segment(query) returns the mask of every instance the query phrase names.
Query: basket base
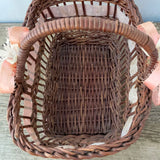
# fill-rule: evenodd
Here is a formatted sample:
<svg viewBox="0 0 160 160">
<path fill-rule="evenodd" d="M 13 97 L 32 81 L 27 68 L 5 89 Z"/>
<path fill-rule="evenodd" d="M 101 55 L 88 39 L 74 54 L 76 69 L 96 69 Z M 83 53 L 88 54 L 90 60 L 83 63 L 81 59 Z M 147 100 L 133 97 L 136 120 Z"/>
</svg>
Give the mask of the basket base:
<svg viewBox="0 0 160 160">
<path fill-rule="evenodd" d="M 47 83 L 45 95 L 44 113 L 43 116 L 45 133 L 48 135 L 72 135 L 87 134 L 91 135 L 100 134 L 106 134 L 110 132 L 115 132 L 121 128 L 122 124 L 121 119 L 122 119 L 120 104 L 119 106 L 120 100 L 116 92 L 118 92 L 116 83 L 118 83 L 118 78 L 120 78 L 120 74 L 116 70 L 119 65 L 116 49 L 111 51 L 111 50 L 108 46 L 84 45 L 67 45 L 60 47 L 57 52 L 54 48 L 51 56 L 48 64 Z"/>
</svg>

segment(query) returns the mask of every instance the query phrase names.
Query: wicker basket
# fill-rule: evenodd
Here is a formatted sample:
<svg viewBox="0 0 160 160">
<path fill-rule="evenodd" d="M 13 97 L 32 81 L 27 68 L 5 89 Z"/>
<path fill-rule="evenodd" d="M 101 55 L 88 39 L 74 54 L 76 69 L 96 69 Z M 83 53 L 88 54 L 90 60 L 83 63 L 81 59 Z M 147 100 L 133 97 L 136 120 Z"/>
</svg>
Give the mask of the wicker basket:
<svg viewBox="0 0 160 160">
<path fill-rule="evenodd" d="M 143 81 L 151 72 L 157 60 L 157 51 L 151 38 L 138 30 L 134 27 L 142 21 L 141 17 L 133 1 L 129 0 L 91 1 L 70 1 L 34 0 L 28 10 L 24 25 L 30 28 L 30 34 L 22 41 L 15 80 L 16 84 L 15 91 L 11 94 L 8 111 L 8 118 L 11 135 L 15 144 L 25 151 L 33 155 L 51 158 L 80 159 L 105 156 L 110 155 L 125 149 L 137 140 L 143 127 L 151 108 L 151 92 L 144 86 Z M 151 57 L 151 62 L 147 65 L 147 57 L 143 50 L 146 50 Z"/>
</svg>

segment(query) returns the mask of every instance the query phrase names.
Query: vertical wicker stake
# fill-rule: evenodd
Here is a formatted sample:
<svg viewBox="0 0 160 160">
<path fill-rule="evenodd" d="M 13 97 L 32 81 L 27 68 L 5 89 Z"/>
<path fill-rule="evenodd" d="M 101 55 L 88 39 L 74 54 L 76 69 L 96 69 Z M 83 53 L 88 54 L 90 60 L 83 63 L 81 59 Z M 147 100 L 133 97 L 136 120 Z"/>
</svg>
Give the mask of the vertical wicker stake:
<svg viewBox="0 0 160 160">
<path fill-rule="evenodd" d="M 15 143 L 24 150 L 34 155 L 50 158 L 79 159 L 110 155 L 126 148 L 137 140 L 144 125 L 144 121 L 147 117 L 151 108 L 151 95 L 149 90 L 144 86 L 142 82 L 151 71 L 156 63 L 157 57 L 157 52 L 153 42 L 150 37 L 137 30 L 135 26 L 142 21 L 141 17 L 137 8 L 133 1 L 124 0 L 102 1 L 98 2 L 94 1 L 73 1 L 33 0 L 27 12 L 24 25 L 30 28 L 30 34 L 22 41 L 15 80 L 16 84 L 16 88 L 10 99 L 8 111 L 8 118 L 11 134 Z M 151 57 L 151 62 L 148 67 L 146 63 L 147 57 L 141 48 L 145 49 Z"/>
</svg>

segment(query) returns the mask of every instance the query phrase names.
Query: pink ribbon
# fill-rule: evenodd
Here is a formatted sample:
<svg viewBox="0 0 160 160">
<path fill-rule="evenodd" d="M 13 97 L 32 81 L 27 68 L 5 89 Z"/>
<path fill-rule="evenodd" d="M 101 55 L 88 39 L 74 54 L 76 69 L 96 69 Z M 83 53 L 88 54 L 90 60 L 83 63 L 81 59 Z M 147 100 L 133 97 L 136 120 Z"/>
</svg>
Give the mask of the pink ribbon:
<svg viewBox="0 0 160 160">
<path fill-rule="evenodd" d="M 14 89 L 14 78 L 16 71 L 17 62 L 11 62 L 13 61 L 12 57 L 6 57 L 0 64 L 0 93 L 12 93 Z M 8 32 L 10 45 L 15 45 L 20 46 L 20 43 L 23 39 L 29 32 L 29 29 L 25 27 L 12 27 L 8 29 Z M 12 51 L 13 47 L 12 48 L 11 46 L 10 51 Z M 0 53 L 3 54 L 4 54 L 4 52 Z M 6 50 L 5 52 L 7 52 Z M 14 54 L 14 51 L 13 52 Z"/>
<path fill-rule="evenodd" d="M 158 60 L 157 65 L 155 69 L 151 74 L 144 82 L 145 85 L 151 90 L 152 90 L 153 94 L 152 95 L 152 100 L 155 106 L 156 104 L 156 106 L 160 105 L 160 60 L 159 62 Z M 142 24 L 141 24 L 138 26 L 137 27 L 138 29 L 147 34 L 152 38 L 154 42 L 157 47 L 160 47 L 160 46 L 157 46 L 157 42 L 158 44 L 160 40 L 160 35 L 152 22 L 147 22 Z"/>
</svg>

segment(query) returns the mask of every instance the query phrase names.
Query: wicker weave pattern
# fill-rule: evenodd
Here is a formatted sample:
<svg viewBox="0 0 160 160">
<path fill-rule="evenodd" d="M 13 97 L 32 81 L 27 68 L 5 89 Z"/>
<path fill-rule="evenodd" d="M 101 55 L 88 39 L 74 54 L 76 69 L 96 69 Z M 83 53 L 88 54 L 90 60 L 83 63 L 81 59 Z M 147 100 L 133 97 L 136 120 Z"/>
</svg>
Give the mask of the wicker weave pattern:
<svg viewBox="0 0 160 160">
<path fill-rule="evenodd" d="M 63 5 L 67 5 L 66 1 L 57 2 L 55 1 L 34 0 L 30 6 L 24 24 L 32 29 L 28 35 L 21 44 L 21 50 L 18 59 L 17 73 L 15 78 L 16 84 L 15 92 L 11 96 L 8 111 L 8 119 L 11 133 L 14 143 L 27 152 L 34 155 L 50 158 L 80 159 L 96 157 L 100 157 L 113 154 L 126 148 L 137 140 L 143 127 L 151 108 L 151 92 L 144 86 L 142 82 L 151 72 L 157 60 L 157 51 L 151 38 L 143 33 L 137 30 L 134 26 L 141 21 L 138 11 L 133 1 L 124 0 L 122 1 L 105 1 L 109 9 L 111 4 L 115 4 L 113 17 L 107 17 L 108 13 L 103 17 L 88 17 L 85 12 L 86 6 L 84 1 L 80 2 L 82 4 L 84 16 L 79 17 L 76 7 L 77 3 L 73 3 L 75 7 L 76 15 L 69 18 L 56 18 L 51 13 L 53 4 L 58 6 L 63 2 Z M 129 23 L 122 23 L 116 18 L 117 10 L 117 6 L 121 6 L 121 10 L 124 10 L 129 19 Z M 125 136 L 121 137 L 122 131 L 128 119 L 131 115 L 135 115 L 129 131 Z M 145 49 L 151 57 L 151 63 L 147 65 L 147 57 L 141 48 Z M 132 89 L 136 89 L 136 98 L 131 98 Z M 132 69 L 135 62 L 137 69 L 133 73 Z M 46 8 L 50 16 L 43 13 Z M 102 1 L 97 4 L 102 6 Z M 93 5 L 93 0 L 89 2 Z M 130 42 L 135 45 L 130 46 Z"/>
<path fill-rule="evenodd" d="M 76 12 L 76 16 L 79 16 L 77 6 L 77 4 L 81 4 L 83 9 L 83 15 L 80 16 L 87 16 L 86 13 L 86 8 L 85 6 L 86 2 L 89 3 L 94 6 L 98 5 L 102 5 L 102 3 L 105 3 L 107 5 L 106 7 L 108 10 L 106 14 L 106 17 L 109 18 L 109 13 L 111 12 L 110 7 L 112 5 L 114 5 L 114 14 L 113 18 L 115 18 L 117 10 L 118 5 L 124 13 L 130 18 L 130 22 L 128 23 L 132 23 L 135 26 L 143 21 L 142 20 L 142 19 L 138 9 L 133 0 L 118 0 L 94 1 L 90 0 L 86 1 L 82 1 L 78 0 L 78 1 L 73 0 L 69 1 L 65 0 L 58 1 L 54 0 L 33 0 L 27 12 L 25 20 L 23 25 L 29 27 L 30 29 L 34 28 L 36 23 L 39 21 L 39 17 L 43 17 L 45 20 L 46 22 L 46 19 L 50 20 L 56 19 L 55 18 L 53 13 L 52 13 L 50 8 L 53 6 L 67 5 L 67 2 L 73 3 Z M 45 16 L 44 12 L 45 8 L 47 10 L 50 16 L 50 18 L 49 19 Z M 97 4 L 94 4 L 94 2 L 97 2 Z"/>
<path fill-rule="evenodd" d="M 68 45 L 63 47 L 53 55 L 50 58 L 50 63 L 48 67 L 48 71 L 50 71 L 46 74 L 48 81 L 45 96 L 45 111 L 46 122 L 47 126 L 45 126 L 48 130 L 52 129 L 51 134 L 61 135 L 72 134 L 105 134 L 111 130 L 119 130 L 122 126 L 120 115 L 114 113 L 115 109 L 118 112 L 122 112 L 120 109 L 120 101 L 121 89 L 117 90 L 116 86 L 114 85 L 114 81 L 118 82 L 121 78 L 119 73 L 114 73 L 109 75 L 110 71 L 115 69 L 115 67 L 120 66 L 116 57 L 113 50 L 111 54 L 109 49 L 104 46 L 98 47 L 91 45 L 83 46 L 85 45 L 73 46 Z M 112 103 L 109 97 L 114 97 L 116 98 Z M 52 114 L 52 116 L 47 117 L 48 112 Z M 116 96 L 109 93 L 114 93 L 116 89 Z M 50 95 L 53 95 L 53 99 L 51 99 Z M 109 87 L 106 82 L 107 82 L 111 85 Z M 53 83 L 49 83 L 51 79 Z M 47 123 L 51 121 L 51 125 Z M 110 106 L 115 106 L 111 108 Z M 116 63 L 116 66 L 113 64 Z M 52 105 L 49 107 L 47 106 Z"/>
</svg>

